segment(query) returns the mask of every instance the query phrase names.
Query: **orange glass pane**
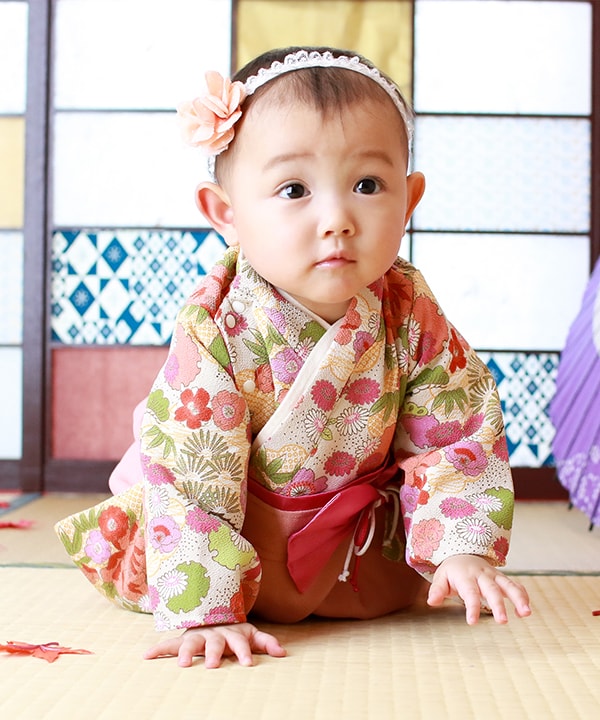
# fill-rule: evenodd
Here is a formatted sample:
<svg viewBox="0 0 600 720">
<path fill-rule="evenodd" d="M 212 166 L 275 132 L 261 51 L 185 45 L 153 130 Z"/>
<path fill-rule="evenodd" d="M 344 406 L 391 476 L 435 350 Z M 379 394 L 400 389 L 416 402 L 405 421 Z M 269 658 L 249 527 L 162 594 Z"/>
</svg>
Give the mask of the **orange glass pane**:
<svg viewBox="0 0 600 720">
<path fill-rule="evenodd" d="M 17 117 L 0 117 L 0 228 L 20 228 L 23 224 L 24 190 L 24 143 L 25 123 L 23 118 Z"/>
<path fill-rule="evenodd" d="M 412 73 L 412 2 L 406 0 L 316 0 L 239 0 L 237 19 L 237 66 L 241 67 L 254 57 L 269 49 L 294 45 L 326 45 L 354 50 L 366 56 L 398 83 L 407 98 L 411 97 Z"/>
</svg>

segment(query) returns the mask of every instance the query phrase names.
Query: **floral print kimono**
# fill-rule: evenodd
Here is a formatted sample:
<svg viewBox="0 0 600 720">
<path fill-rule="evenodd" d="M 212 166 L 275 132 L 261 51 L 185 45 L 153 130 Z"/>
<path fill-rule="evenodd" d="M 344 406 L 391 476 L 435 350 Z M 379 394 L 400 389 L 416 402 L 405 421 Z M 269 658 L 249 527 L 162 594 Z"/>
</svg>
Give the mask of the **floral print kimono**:
<svg viewBox="0 0 600 720">
<path fill-rule="evenodd" d="M 386 504 L 387 530 L 383 553 L 392 561 L 405 561 L 427 578 L 447 556 L 466 553 L 484 556 L 497 566 L 505 563 L 512 519 L 513 492 L 499 398 L 490 372 L 443 314 L 419 271 L 400 258 L 386 274 L 355 297 L 344 316 L 331 326 L 260 278 L 236 249 L 229 249 L 179 313 L 169 355 L 149 395 L 140 431 L 137 469 L 132 469 L 131 487 L 96 507 L 60 521 L 56 529 L 69 554 L 99 591 L 126 608 L 154 614 L 157 630 L 244 621 L 256 598 L 261 576 L 260 559 L 244 526 L 248 500 L 257 498 L 293 519 L 288 528 L 288 570 L 300 593 L 309 586 L 338 545 L 349 540 L 354 550 L 363 541 L 355 538 L 377 505 Z"/>
</svg>

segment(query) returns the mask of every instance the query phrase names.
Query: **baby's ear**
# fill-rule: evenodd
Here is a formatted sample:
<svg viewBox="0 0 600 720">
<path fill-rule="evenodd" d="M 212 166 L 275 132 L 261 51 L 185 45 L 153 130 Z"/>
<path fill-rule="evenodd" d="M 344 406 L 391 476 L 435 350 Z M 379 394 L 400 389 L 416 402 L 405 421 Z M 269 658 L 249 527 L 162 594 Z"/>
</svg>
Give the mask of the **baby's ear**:
<svg viewBox="0 0 600 720">
<path fill-rule="evenodd" d="M 234 246 L 238 244 L 233 218 L 233 211 L 229 197 L 222 187 L 212 182 L 207 182 L 199 185 L 196 190 L 196 204 L 202 213 L 216 231 L 221 234 L 229 246 Z"/>
<path fill-rule="evenodd" d="M 407 177 L 407 208 L 405 220 L 405 227 L 409 221 L 416 207 L 420 201 L 425 191 L 425 176 L 420 172 L 414 172 Z"/>
</svg>

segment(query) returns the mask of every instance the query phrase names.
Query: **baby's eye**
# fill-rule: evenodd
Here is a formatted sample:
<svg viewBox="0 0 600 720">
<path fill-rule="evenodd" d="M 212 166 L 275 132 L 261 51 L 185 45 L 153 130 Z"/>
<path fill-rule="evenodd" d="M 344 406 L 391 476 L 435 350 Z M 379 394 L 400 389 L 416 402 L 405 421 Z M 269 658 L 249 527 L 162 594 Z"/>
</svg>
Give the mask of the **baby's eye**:
<svg viewBox="0 0 600 720">
<path fill-rule="evenodd" d="M 373 194 L 379 192 L 381 189 L 381 185 L 379 181 L 374 178 L 370 177 L 366 177 L 359 180 L 354 187 L 354 191 L 361 194 Z"/>
<path fill-rule="evenodd" d="M 288 199 L 298 199 L 303 197 L 307 194 L 307 190 L 303 184 L 299 183 L 290 183 L 282 188 L 279 193 L 280 197 Z"/>
</svg>

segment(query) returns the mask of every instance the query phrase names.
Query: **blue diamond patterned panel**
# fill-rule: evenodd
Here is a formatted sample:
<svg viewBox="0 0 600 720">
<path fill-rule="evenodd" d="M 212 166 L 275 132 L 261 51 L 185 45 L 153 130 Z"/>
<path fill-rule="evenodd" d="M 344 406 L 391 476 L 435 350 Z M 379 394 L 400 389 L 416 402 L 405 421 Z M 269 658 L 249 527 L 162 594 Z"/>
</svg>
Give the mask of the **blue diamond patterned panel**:
<svg viewBox="0 0 600 720">
<path fill-rule="evenodd" d="M 52 240 L 51 328 L 53 341 L 69 344 L 101 344 L 162 345 L 169 342 L 176 314 L 203 274 L 221 257 L 224 247 L 222 239 L 213 231 L 193 231 L 105 230 L 91 231 L 81 230 L 56 232 Z"/>
<path fill-rule="evenodd" d="M 559 359 L 559 353 L 512 353 L 506 352 L 486 353 L 480 352 L 480 356 L 490 369 L 497 384 L 503 410 L 511 465 L 515 467 L 540 467 L 554 464 L 551 450 L 554 428 L 549 417 L 549 406 L 555 391 L 555 383 Z"/>
</svg>

